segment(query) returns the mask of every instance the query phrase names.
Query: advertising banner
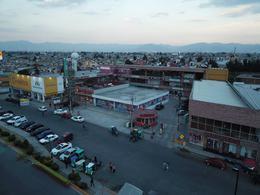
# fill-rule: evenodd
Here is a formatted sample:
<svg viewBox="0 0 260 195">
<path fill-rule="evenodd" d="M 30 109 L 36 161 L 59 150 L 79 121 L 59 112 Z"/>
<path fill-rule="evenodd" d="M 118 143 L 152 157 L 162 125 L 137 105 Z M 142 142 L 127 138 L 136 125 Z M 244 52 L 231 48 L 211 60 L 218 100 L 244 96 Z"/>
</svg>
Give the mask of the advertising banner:
<svg viewBox="0 0 260 195">
<path fill-rule="evenodd" d="M 0 60 L 3 60 L 3 53 L 4 52 L 0 51 Z"/>
<path fill-rule="evenodd" d="M 12 74 L 9 77 L 9 82 L 11 87 L 18 89 L 21 89 L 27 91 L 31 91 L 31 77 L 26 75 Z"/>
<path fill-rule="evenodd" d="M 57 94 L 57 79 L 54 77 L 47 77 L 49 78 L 44 78 L 44 80 L 45 92 L 46 96 L 55 95 Z"/>
<path fill-rule="evenodd" d="M 64 82 L 63 77 L 57 77 L 57 83 L 58 93 L 63 93 L 64 91 Z"/>
<path fill-rule="evenodd" d="M 44 79 L 40 77 L 32 77 L 31 80 L 32 92 L 34 92 L 44 94 L 45 92 L 44 83 Z"/>
</svg>

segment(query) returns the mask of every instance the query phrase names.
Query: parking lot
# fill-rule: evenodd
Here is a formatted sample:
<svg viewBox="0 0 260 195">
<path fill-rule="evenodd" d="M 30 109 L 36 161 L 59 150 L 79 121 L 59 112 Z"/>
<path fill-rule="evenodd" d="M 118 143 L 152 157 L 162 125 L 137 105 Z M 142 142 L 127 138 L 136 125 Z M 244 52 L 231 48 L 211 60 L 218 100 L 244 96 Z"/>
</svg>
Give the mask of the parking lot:
<svg viewBox="0 0 260 195">
<path fill-rule="evenodd" d="M 3 109 L 13 110 L 17 114 L 26 116 L 29 120 L 33 120 L 41 123 L 45 126 L 50 128 L 54 132 L 60 135 L 67 131 L 73 132 L 75 138 L 72 142 L 73 146 L 78 146 L 84 149 L 86 156 L 92 158 L 95 156 L 103 162 L 103 167 L 93 176 L 98 180 L 108 187 L 113 189 L 117 189 L 127 181 L 133 184 L 147 192 L 151 190 L 157 191 L 160 194 L 225 194 L 232 194 L 235 179 L 235 175 L 231 170 L 223 171 L 210 167 L 206 167 L 201 160 L 195 159 L 189 156 L 185 156 L 181 155 L 172 149 L 144 140 L 135 143 L 129 142 L 127 135 L 121 134 L 117 137 L 113 136 L 109 133 L 108 129 L 91 123 L 86 122 L 86 128 L 83 128 L 81 124 L 69 120 L 63 119 L 59 116 L 47 111 L 44 115 L 35 108 L 31 107 L 18 107 L 17 105 L 0 100 Z M 247 176 L 241 176 L 239 184 L 238 194 L 259 194 L 259 187 L 252 184 Z M 114 163 L 116 167 L 116 174 L 111 173 L 108 166 L 110 161 Z M 169 169 L 166 173 L 161 166 L 164 161 L 169 162 Z"/>
<path fill-rule="evenodd" d="M 22 160 L 18 160 L 15 152 L 11 149 L 4 145 L 0 143 L 0 156 L 1 154 L 0 169 L 1 174 L 0 181 L 0 194 L 4 195 L 27 194 L 37 194 L 42 195 L 46 194 L 53 195 L 59 194 L 66 195 L 80 194 L 68 187 L 63 186 L 56 181 L 51 178 L 43 172 L 37 169 L 32 167 L 30 161 Z"/>
</svg>

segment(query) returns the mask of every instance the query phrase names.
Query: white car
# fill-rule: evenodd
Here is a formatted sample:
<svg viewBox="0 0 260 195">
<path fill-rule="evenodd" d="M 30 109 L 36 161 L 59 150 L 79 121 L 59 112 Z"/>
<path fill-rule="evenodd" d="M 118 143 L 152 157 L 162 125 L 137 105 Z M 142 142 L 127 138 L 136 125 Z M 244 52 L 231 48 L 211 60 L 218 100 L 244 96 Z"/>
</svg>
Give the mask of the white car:
<svg viewBox="0 0 260 195">
<path fill-rule="evenodd" d="M 56 109 L 55 111 L 54 109 L 54 114 L 63 114 L 68 113 L 68 110 L 64 109 Z"/>
<path fill-rule="evenodd" d="M 64 159 L 69 157 L 73 154 L 74 154 L 77 149 L 78 148 L 71 148 L 69 149 L 59 156 L 59 159 L 62 161 L 66 160 Z"/>
<path fill-rule="evenodd" d="M 56 134 L 50 134 L 45 137 L 39 140 L 40 143 L 43 144 L 51 142 L 57 140 L 59 136 Z"/>
<path fill-rule="evenodd" d="M 47 111 L 47 107 L 45 106 L 40 106 L 38 109 L 38 110 L 44 112 L 42 111 Z"/>
<path fill-rule="evenodd" d="M 23 123 L 28 121 L 26 117 L 25 116 L 21 116 L 20 119 L 19 119 L 14 122 L 14 126 L 17 127 L 18 127 Z"/>
<path fill-rule="evenodd" d="M 70 143 L 60 143 L 60 144 L 51 150 L 51 154 L 55 156 L 62 153 L 71 148 L 72 148 L 72 144 Z"/>
<path fill-rule="evenodd" d="M 72 120 L 76 122 L 84 122 L 85 119 L 81 116 L 72 116 L 71 119 Z"/>
<path fill-rule="evenodd" d="M 6 121 L 7 124 L 12 125 L 22 117 L 20 116 L 15 116 L 10 119 Z"/>
<path fill-rule="evenodd" d="M 0 115 L 0 120 L 2 120 L 10 118 L 14 116 L 14 114 L 10 113 L 7 113 L 3 114 L 1 117 Z"/>
</svg>

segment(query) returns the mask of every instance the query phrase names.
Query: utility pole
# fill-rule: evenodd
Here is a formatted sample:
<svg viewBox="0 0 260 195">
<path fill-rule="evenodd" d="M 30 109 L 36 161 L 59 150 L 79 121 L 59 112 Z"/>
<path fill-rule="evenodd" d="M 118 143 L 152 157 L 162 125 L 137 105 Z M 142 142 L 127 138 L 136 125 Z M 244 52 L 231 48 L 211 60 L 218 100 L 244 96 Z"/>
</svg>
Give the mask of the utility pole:
<svg viewBox="0 0 260 195">
<path fill-rule="evenodd" d="M 234 168 L 231 169 L 236 172 L 236 179 L 235 186 L 234 195 L 237 195 L 238 182 L 239 178 L 239 169 L 234 167 Z"/>
<path fill-rule="evenodd" d="M 131 96 L 131 104 L 130 117 L 130 122 L 131 130 L 133 130 L 133 118 L 134 104 L 134 96 Z"/>
</svg>

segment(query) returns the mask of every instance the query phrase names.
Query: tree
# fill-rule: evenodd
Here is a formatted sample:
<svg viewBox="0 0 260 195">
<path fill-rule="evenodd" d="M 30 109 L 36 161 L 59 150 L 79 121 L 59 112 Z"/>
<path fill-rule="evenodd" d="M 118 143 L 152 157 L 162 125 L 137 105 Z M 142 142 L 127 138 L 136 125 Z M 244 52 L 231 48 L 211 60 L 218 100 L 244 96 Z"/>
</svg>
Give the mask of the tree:
<svg viewBox="0 0 260 195">
<path fill-rule="evenodd" d="M 197 57 L 197 62 L 199 62 L 203 61 L 203 57 L 201 55 Z"/>
<path fill-rule="evenodd" d="M 134 63 L 128 59 L 125 61 L 125 64 L 129 64 L 129 65 Z"/>
</svg>

